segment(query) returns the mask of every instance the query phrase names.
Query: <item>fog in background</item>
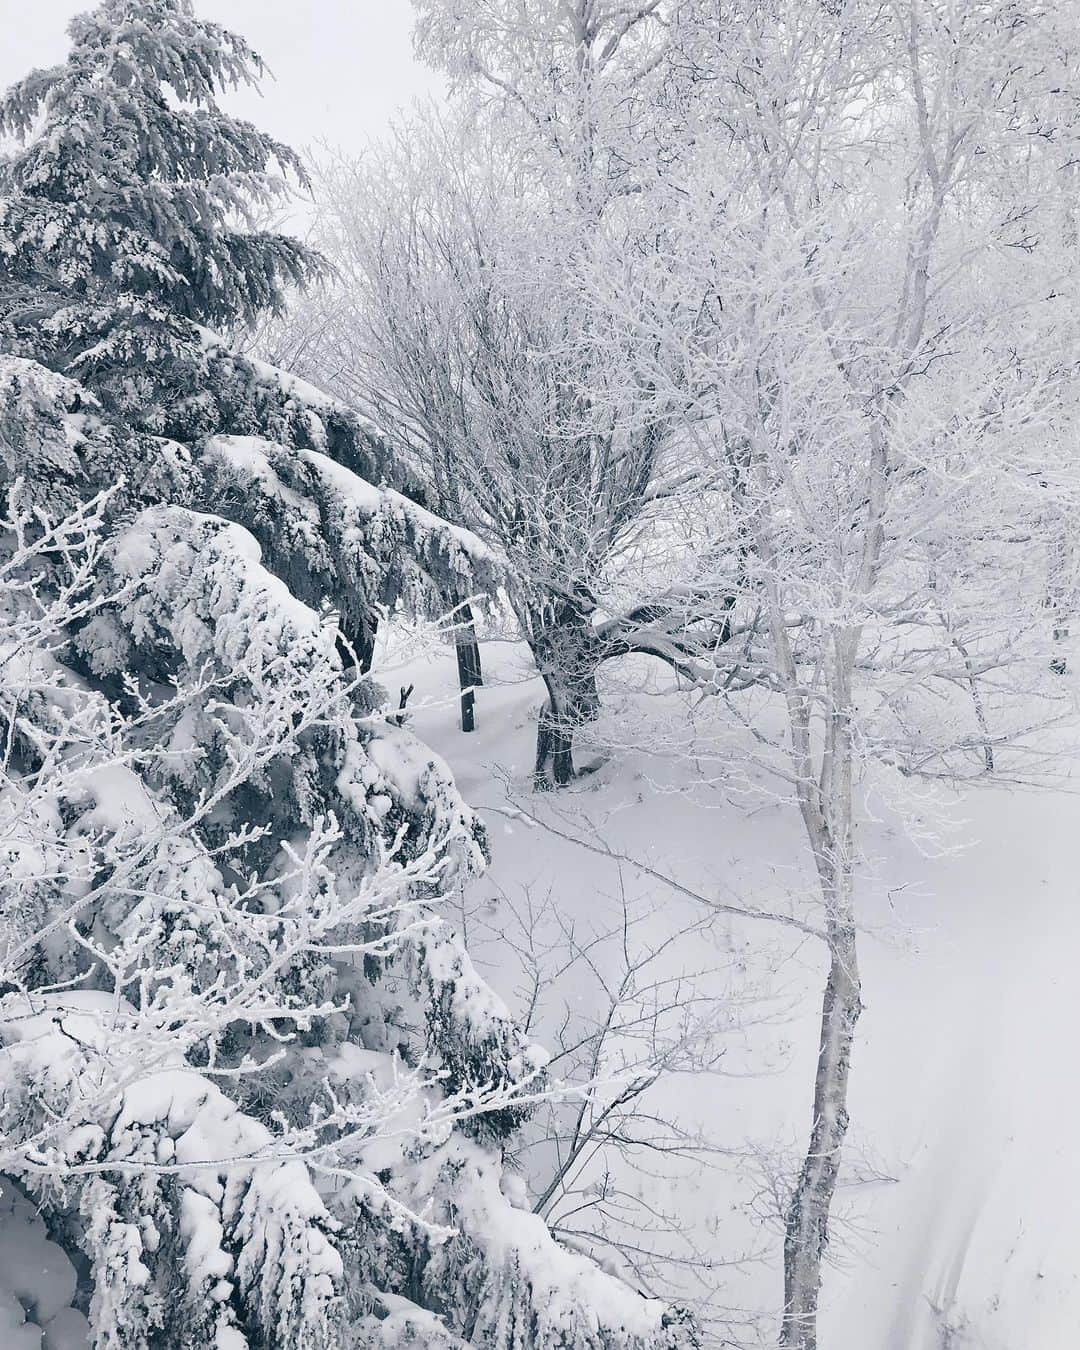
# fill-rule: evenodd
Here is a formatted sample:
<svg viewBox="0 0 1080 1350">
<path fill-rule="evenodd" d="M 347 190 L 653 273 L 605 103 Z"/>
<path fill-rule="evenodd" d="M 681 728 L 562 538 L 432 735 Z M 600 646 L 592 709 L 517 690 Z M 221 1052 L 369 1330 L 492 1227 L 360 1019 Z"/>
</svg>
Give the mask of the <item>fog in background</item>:
<svg viewBox="0 0 1080 1350">
<path fill-rule="evenodd" d="M 408 0 L 312 0 L 308 5 L 292 0 L 196 0 L 196 12 L 204 17 L 223 24 L 244 36 L 267 63 L 274 78 L 265 79 L 260 91 L 242 89 L 222 100 L 226 107 L 301 151 L 321 140 L 350 151 L 360 151 L 371 136 L 381 133 L 396 108 L 442 88 L 439 79 L 414 60 L 411 45 L 412 10 Z M 34 67 L 46 67 L 62 60 L 70 46 L 64 29 L 73 15 L 94 8 L 94 0 L 0 0 L 6 40 L 0 44 L 0 89 L 6 89 Z"/>
</svg>

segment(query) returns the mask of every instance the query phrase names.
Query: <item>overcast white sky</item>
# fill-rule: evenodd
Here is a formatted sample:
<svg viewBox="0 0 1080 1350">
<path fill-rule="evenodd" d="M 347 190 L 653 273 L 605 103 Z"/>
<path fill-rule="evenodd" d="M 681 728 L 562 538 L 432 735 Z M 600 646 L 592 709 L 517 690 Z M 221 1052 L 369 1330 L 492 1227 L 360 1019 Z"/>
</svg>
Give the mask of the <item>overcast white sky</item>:
<svg viewBox="0 0 1080 1350">
<path fill-rule="evenodd" d="M 229 111 L 246 118 L 300 150 L 320 139 L 351 150 L 360 150 L 371 135 L 380 133 L 395 108 L 439 87 L 437 79 L 413 59 L 410 36 L 413 10 L 406 0 L 231 0 L 196 0 L 197 13 L 240 32 L 265 59 L 275 78 L 264 81 L 260 95 L 250 90 L 226 100 Z M 94 7 L 94 0 L 11 0 L 14 13 L 5 17 L 4 38 L 0 45 L 0 89 L 5 89 L 33 67 L 57 64 L 69 48 L 64 29 L 71 15 Z"/>
</svg>

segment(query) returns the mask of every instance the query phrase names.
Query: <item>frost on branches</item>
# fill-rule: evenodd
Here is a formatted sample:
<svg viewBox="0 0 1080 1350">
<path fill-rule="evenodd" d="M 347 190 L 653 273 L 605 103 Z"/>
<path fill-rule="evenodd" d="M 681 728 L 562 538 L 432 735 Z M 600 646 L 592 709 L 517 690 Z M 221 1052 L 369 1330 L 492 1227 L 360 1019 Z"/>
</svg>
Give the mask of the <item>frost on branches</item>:
<svg viewBox="0 0 1080 1350">
<path fill-rule="evenodd" d="M 23 1189 L 4 1192 L 83 1272 L 69 1319 L 88 1317 L 93 1345 L 114 1347 L 411 1345 L 430 1344 L 650 1346 L 671 1339 L 664 1311 L 553 1242 L 539 1218 L 514 1210 L 500 1189 L 501 1147 L 542 1085 L 543 1053 L 523 1040 L 437 910 L 448 882 L 483 865 L 486 841 L 443 766 L 385 712 L 383 691 L 341 659 L 335 615 L 306 605 L 265 565 L 258 542 L 244 527 L 192 506 L 203 467 L 184 445 L 155 441 L 159 465 L 137 485 L 93 491 L 104 463 L 145 451 L 151 439 L 102 418 L 90 392 L 22 358 L 0 361 L 6 499 L 0 579 L 5 635 L 0 660 L 5 752 L 0 821 L 3 836 L 0 1169 Z M 306 489 L 296 522 L 322 512 L 316 537 L 335 552 L 327 587 L 352 584 L 344 567 L 377 569 L 361 543 L 372 518 L 418 570 L 438 523 L 310 450 L 217 438 L 202 452 L 207 468 L 247 482 L 253 519 L 263 498 Z M 148 482 L 185 485 L 178 502 L 146 503 Z M 474 548 L 468 537 L 447 533 L 438 545 L 452 562 Z M 7 1317 L 44 1317 L 48 1306 L 29 1298 Z"/>
<path fill-rule="evenodd" d="M 21 350 L 85 375 L 115 406 L 136 410 L 191 342 L 191 322 L 219 323 L 279 305 L 282 285 L 315 276 L 319 261 L 290 237 L 235 228 L 234 220 L 251 221 L 252 208 L 280 196 L 284 172 L 303 177 L 296 154 L 247 123 L 223 114 L 215 100 L 225 88 L 257 80 L 263 63 L 239 36 L 196 18 L 188 0 L 107 0 L 92 13 L 76 17 L 69 26 L 73 47 L 65 64 L 32 73 L 0 99 L 0 134 L 28 140 L 24 149 L 0 166 L 0 252 L 5 262 L 0 314 L 6 338 Z"/>
<path fill-rule="evenodd" d="M 322 452 L 302 447 L 288 447 L 255 437 L 221 436 L 207 441 L 200 464 L 220 511 L 247 526 L 261 543 L 276 572 L 285 577 L 294 593 L 317 605 L 324 596 L 342 597 L 339 619 L 348 644 L 365 669 L 370 662 L 374 641 L 374 617 L 406 598 L 411 609 L 439 618 L 448 595 L 493 594 L 504 584 L 505 570 L 489 549 L 471 532 L 447 524 L 398 491 L 376 488 Z"/>
<path fill-rule="evenodd" d="M 545 1055 L 519 1032 L 439 912 L 447 888 L 485 865 L 486 837 L 443 766 L 386 708 L 386 693 L 366 674 L 376 617 L 386 607 L 437 612 L 444 596 L 492 594 L 502 582 L 498 561 L 471 535 L 431 515 L 375 430 L 352 411 L 287 373 L 235 353 L 211 331 L 277 308 L 283 286 L 318 274 L 319 260 L 293 240 L 236 225 L 279 189 L 272 169 L 299 171 L 292 153 L 216 106 L 225 86 L 257 77 L 262 63 L 240 38 L 195 16 L 189 0 L 110 0 L 72 23 L 69 61 L 30 76 L 0 101 L 0 131 L 26 143 L 0 166 L 0 699 L 4 728 L 0 788 L 0 1325 L 4 1346 L 136 1350 L 488 1345 L 650 1350 L 682 1336 L 679 1320 L 556 1244 L 540 1220 L 513 1208 L 501 1191 L 503 1147 L 545 1086 Z"/>
</svg>

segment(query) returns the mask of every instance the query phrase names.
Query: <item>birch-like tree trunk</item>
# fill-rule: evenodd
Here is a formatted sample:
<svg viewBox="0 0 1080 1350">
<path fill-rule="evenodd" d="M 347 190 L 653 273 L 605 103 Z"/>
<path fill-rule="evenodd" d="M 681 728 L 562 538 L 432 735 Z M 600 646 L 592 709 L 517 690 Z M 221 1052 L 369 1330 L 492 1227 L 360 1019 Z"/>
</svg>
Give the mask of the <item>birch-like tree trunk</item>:
<svg viewBox="0 0 1080 1350">
<path fill-rule="evenodd" d="M 824 991 L 810 1142 L 786 1216 L 784 1250 L 784 1309 L 780 1345 L 801 1350 L 817 1350 L 817 1312 L 823 1259 L 828 1242 L 828 1225 L 848 1123 L 847 1094 L 855 1026 L 861 1010 L 855 927 L 852 906 L 850 869 L 842 870 L 823 883 L 831 913 L 827 926 L 829 942 L 829 968 Z"/>
<path fill-rule="evenodd" d="M 785 1219 L 784 1262 L 784 1308 L 779 1345 L 797 1350 L 817 1350 L 817 1313 L 823 1261 L 829 1239 L 829 1222 L 848 1125 L 847 1097 L 855 1030 L 861 1007 L 854 900 L 853 721 L 853 679 L 862 630 L 859 624 L 822 632 L 823 710 L 819 752 L 815 753 L 813 705 L 800 678 L 785 626 L 779 588 L 773 585 L 771 629 L 777 668 L 785 683 L 791 756 L 798 804 L 814 862 L 824 909 L 829 962 L 823 997 L 810 1140 Z M 879 555 L 880 469 L 883 462 L 881 439 L 874 436 L 868 496 L 869 518 L 863 544 L 858 586 L 865 591 L 871 584 Z M 766 555 L 775 557 L 769 530 L 759 536 Z"/>
</svg>

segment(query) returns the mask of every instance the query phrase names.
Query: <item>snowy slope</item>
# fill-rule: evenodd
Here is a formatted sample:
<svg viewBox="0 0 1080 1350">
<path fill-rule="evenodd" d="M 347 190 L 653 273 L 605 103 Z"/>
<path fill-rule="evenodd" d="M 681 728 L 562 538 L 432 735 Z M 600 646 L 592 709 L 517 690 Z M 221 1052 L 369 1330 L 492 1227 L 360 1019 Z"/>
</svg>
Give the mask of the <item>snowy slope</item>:
<svg viewBox="0 0 1080 1350">
<path fill-rule="evenodd" d="M 821 1350 L 1065 1350 L 1080 1328 L 1080 1152 L 1074 1143 L 1080 1091 L 1074 1048 L 1080 942 L 1075 842 L 1080 835 L 1080 795 L 991 790 L 953 801 L 943 846 L 920 851 L 880 803 L 866 836 L 875 874 L 861 897 L 864 1002 L 853 1077 L 849 1166 L 822 1301 Z M 495 864 L 470 902 L 492 918 L 484 955 L 489 976 L 509 1000 L 522 996 L 519 965 L 498 937 L 514 895 L 546 893 L 574 924 L 600 926 L 623 894 L 662 901 L 655 932 L 692 919 L 696 906 L 649 878 L 515 817 L 507 792 L 561 828 L 645 861 L 702 894 L 781 909 L 805 876 L 797 819 L 786 803 L 732 802 L 706 784 L 708 773 L 668 756 L 658 733 L 652 754 L 626 751 L 576 788 L 571 802 L 551 803 L 528 795 L 535 717 L 543 693 L 523 653 L 507 644 L 484 644 L 486 687 L 478 695 L 479 731 L 470 737 L 457 731 L 452 655 L 438 652 L 399 667 L 384 648 L 375 671 L 388 685 L 415 682 L 416 729 L 452 764 L 465 797 L 483 810 L 492 831 Z M 671 1168 L 656 1184 L 661 1199 L 677 1206 L 698 1245 L 722 1260 L 766 1249 L 764 1255 L 713 1273 L 722 1318 L 743 1343 L 774 1343 L 781 1284 L 777 1228 L 763 1216 L 762 1172 L 805 1146 L 817 1033 L 820 957 L 812 944 L 765 925 L 718 919 L 707 937 L 719 953 L 716 998 L 730 997 L 732 970 L 745 976 L 744 990 L 766 973 L 775 998 L 760 1007 L 764 1023 L 734 1037 L 720 1072 L 662 1086 L 662 1103 L 689 1126 L 703 1125 L 717 1145 L 754 1151 L 713 1167 Z M 622 696 L 639 744 L 647 745 L 664 700 L 645 692 Z M 672 957 L 700 965 L 700 932 Z"/>
<path fill-rule="evenodd" d="M 925 866 L 921 895 L 912 893 L 901 910 L 914 935 L 916 951 L 908 953 L 872 941 L 863 945 L 866 1003 L 851 1105 L 860 1133 L 896 1161 L 898 1184 L 879 1193 L 872 1215 L 879 1238 L 827 1299 L 826 1343 L 842 1350 L 932 1350 L 978 1346 L 980 1350 L 1061 1350 L 1075 1345 L 1080 1316 L 1080 1170 L 1075 1123 L 1080 1116 L 1080 1076 L 1072 1046 L 1079 1025 L 1080 923 L 1076 850 L 1080 829 L 1080 797 L 997 791 L 970 796 L 963 806 L 973 844 L 963 853 Z"/>
</svg>

